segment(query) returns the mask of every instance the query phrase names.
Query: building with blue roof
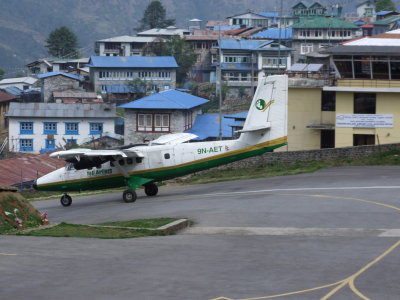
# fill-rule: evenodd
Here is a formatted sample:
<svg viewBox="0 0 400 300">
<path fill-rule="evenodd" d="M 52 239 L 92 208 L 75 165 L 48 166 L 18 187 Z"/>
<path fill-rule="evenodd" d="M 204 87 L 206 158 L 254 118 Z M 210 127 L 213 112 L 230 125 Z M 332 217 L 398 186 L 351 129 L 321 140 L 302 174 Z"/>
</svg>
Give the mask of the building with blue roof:
<svg viewBox="0 0 400 300">
<path fill-rule="evenodd" d="M 175 90 L 166 90 L 119 106 L 119 108 L 123 108 L 125 112 L 125 128 L 124 133 L 125 139 L 125 143 L 141 143 L 153 140 L 164 134 L 182 132 L 192 129 L 193 121 L 201 112 L 201 106 L 207 103 L 209 100 Z"/>
<path fill-rule="evenodd" d="M 276 74 L 285 70 L 291 65 L 291 53 L 292 49 L 276 42 L 272 40 L 260 40 L 222 39 L 218 41 L 218 46 L 213 47 L 216 53 L 221 49 L 221 55 L 215 57 L 220 57 L 220 62 L 216 61 L 211 65 L 216 69 L 211 75 L 211 82 L 215 82 L 217 68 L 220 64 L 222 72 L 222 79 L 228 86 L 228 97 L 238 98 L 239 94 L 243 95 L 243 93 L 251 97 L 256 87 L 259 76 Z"/>
<path fill-rule="evenodd" d="M 286 46 L 290 47 L 290 42 L 292 38 L 292 29 L 290 28 L 269 28 L 265 30 L 264 30 L 252 35 L 251 38 L 258 39 L 276 40 L 275 41 L 281 40 L 281 43 Z"/>
<path fill-rule="evenodd" d="M 219 114 L 215 113 L 205 114 L 198 115 L 193 125 L 192 129 L 186 132 L 192 133 L 197 135 L 198 137 L 193 140 L 198 141 L 206 141 L 215 140 L 219 139 L 220 126 L 219 119 Z M 222 120 L 222 138 L 227 139 L 237 138 L 238 137 L 235 131 L 242 129 L 247 116 L 247 112 L 242 112 L 240 113 L 223 115 Z"/>
<path fill-rule="evenodd" d="M 147 92 L 158 92 L 171 89 L 175 89 L 176 83 L 176 69 L 179 67 L 174 57 L 169 56 L 93 56 L 89 59 L 90 77 L 90 81 L 94 88 L 95 92 L 104 93 L 115 99 L 122 100 L 131 100 L 135 98 L 135 89 L 131 90 L 133 93 L 130 92 L 129 84 L 133 81 L 137 81 L 142 84 L 140 86 L 145 86 Z M 126 86 L 124 89 L 120 86 Z"/>
</svg>

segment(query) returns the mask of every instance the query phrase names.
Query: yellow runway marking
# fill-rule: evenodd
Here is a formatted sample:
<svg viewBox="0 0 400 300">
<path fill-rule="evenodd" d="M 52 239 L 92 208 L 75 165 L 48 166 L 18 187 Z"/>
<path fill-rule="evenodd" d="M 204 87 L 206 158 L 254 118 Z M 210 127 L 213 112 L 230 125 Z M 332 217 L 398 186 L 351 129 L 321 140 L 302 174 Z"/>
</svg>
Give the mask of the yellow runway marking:
<svg viewBox="0 0 400 300">
<path fill-rule="evenodd" d="M 285 293 L 267 296 L 251 298 L 247 298 L 237 299 L 236 300 L 257 300 L 277 298 L 281 297 L 288 296 L 310 292 L 331 287 L 335 287 L 331 291 L 321 298 L 321 300 L 326 300 L 328 299 L 345 287 L 348 286 L 352 292 L 360 298 L 366 300 L 371 300 L 357 289 L 355 285 L 355 280 L 361 275 L 369 269 L 391 253 L 397 248 L 400 247 L 400 239 L 388 249 L 380 255 L 363 267 L 358 271 L 347 278 L 338 282 L 317 287 L 308 289 Z M 372 201 L 358 198 L 323 195 L 317 195 L 295 194 L 274 194 L 272 195 L 289 196 L 300 196 L 304 197 L 325 198 L 356 201 L 381 206 L 398 211 L 400 211 L 400 207 L 380 202 Z M 212 300 L 235 300 L 230 298 L 222 297 L 211 299 Z"/>
<path fill-rule="evenodd" d="M 1 253 L 0 251 L 0 256 L 15 256 L 18 254 L 8 253 Z"/>
</svg>

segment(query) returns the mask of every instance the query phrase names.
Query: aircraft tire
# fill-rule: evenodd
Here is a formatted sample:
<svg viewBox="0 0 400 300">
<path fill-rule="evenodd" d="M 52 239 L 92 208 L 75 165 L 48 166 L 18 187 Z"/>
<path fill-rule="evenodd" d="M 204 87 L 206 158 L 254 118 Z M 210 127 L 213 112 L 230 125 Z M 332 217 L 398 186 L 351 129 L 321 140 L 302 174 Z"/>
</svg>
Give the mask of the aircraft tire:
<svg viewBox="0 0 400 300">
<path fill-rule="evenodd" d="M 144 185 L 145 190 L 145 194 L 148 196 L 156 196 L 158 192 L 158 188 L 156 184 L 152 182 L 150 183 L 148 183 Z"/>
<path fill-rule="evenodd" d="M 71 205 L 72 203 L 72 199 L 68 194 L 65 194 L 60 198 L 60 202 L 62 206 L 67 207 Z"/>
<path fill-rule="evenodd" d="M 125 190 L 123 193 L 123 198 L 124 202 L 129 203 L 135 202 L 137 198 L 137 195 L 135 191 L 133 190 Z"/>
</svg>

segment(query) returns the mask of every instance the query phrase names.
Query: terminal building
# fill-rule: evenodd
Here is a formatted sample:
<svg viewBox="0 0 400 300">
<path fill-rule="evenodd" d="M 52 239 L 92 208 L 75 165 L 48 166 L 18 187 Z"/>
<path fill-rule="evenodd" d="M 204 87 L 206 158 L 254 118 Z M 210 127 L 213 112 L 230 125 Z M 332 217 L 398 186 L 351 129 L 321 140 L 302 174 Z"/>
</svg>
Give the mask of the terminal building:
<svg viewBox="0 0 400 300">
<path fill-rule="evenodd" d="M 306 78 L 297 76 L 289 80 L 288 150 L 309 150 L 313 149 L 396 143 L 400 142 L 400 33 L 399 29 L 382 34 L 363 38 L 343 43 L 327 50 L 331 57 L 331 63 L 336 68 L 337 78 L 333 79 L 326 75 L 321 74 L 320 78 Z"/>
</svg>

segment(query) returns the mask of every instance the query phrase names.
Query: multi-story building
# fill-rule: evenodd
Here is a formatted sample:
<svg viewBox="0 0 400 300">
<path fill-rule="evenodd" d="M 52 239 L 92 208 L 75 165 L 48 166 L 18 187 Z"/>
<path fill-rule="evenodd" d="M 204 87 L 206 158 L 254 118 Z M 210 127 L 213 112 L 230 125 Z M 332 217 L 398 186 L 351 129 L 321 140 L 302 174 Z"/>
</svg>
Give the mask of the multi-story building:
<svg viewBox="0 0 400 300">
<path fill-rule="evenodd" d="M 246 95 L 252 95 L 253 90 L 257 87 L 258 76 L 281 73 L 287 69 L 291 64 L 291 49 L 272 41 L 253 40 L 226 39 L 218 41 L 218 46 L 214 46 L 213 64 L 216 68 L 220 62 L 221 66 L 221 76 L 223 81 L 228 85 L 230 94 L 237 95 L 240 89 L 245 89 Z M 212 72 L 211 81 L 215 81 L 217 76 Z"/>
<path fill-rule="evenodd" d="M 341 147 L 376 144 L 398 143 L 400 139 L 400 74 L 400 58 L 398 54 L 400 50 L 400 29 L 379 35 L 353 40 L 329 49 L 332 61 L 338 72 L 339 78 L 329 83 L 323 80 L 308 80 L 300 78 L 294 78 L 289 81 L 288 150 L 294 150 L 317 149 L 327 147 Z"/>
<path fill-rule="evenodd" d="M 77 59 L 65 58 L 43 58 L 45 59 L 40 59 L 30 63 L 26 65 L 31 76 L 35 76 L 39 74 L 51 72 L 62 72 L 75 73 L 79 74 L 81 69 L 83 69 L 88 62 L 90 58 L 81 58 Z"/>
<path fill-rule="evenodd" d="M 178 66 L 174 57 L 170 56 L 92 56 L 89 63 L 90 71 L 90 78 L 91 84 L 95 92 L 100 93 L 112 93 L 113 90 L 120 89 L 131 90 L 130 83 L 139 81 L 153 91 L 162 91 L 170 89 L 175 89 L 176 83 L 176 70 Z"/>
<path fill-rule="evenodd" d="M 43 150 L 47 151 L 62 147 L 68 143 L 79 144 L 86 142 L 91 139 L 95 139 L 107 133 L 114 134 L 114 120 L 116 116 L 116 110 L 115 105 L 101 103 L 93 104 L 34 103 L 11 103 L 7 115 L 9 122 L 9 152 L 29 152 L 38 153 Z"/>
<path fill-rule="evenodd" d="M 121 36 L 95 41 L 95 52 L 97 56 L 140 56 L 150 54 L 152 53 L 151 48 L 152 43 L 156 42 L 159 40 L 157 37 L 137 36 Z"/>
<path fill-rule="evenodd" d="M 317 53 L 325 48 L 339 44 L 339 43 L 354 39 L 358 30 L 358 26 L 352 24 L 334 17 L 312 16 L 314 17 L 305 17 L 300 19 L 300 21 L 292 26 L 293 32 L 293 36 L 292 47 L 295 49 L 294 54 L 294 61 L 305 60 L 305 56 L 311 53 Z"/>
</svg>

